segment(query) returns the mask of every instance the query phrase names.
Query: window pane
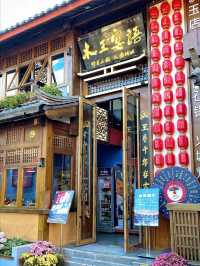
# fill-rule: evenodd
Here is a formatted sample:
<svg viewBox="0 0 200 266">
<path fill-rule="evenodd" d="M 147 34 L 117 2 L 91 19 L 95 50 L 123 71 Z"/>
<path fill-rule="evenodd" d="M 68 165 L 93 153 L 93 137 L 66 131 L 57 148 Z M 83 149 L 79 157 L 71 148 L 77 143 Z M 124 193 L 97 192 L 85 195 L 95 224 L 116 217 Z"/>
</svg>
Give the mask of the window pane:
<svg viewBox="0 0 200 266">
<path fill-rule="evenodd" d="M 17 88 L 17 84 L 18 86 L 17 81 L 17 74 L 15 78 L 14 77 L 16 72 L 15 69 L 14 71 L 8 72 L 7 73 L 6 78 L 7 90 L 9 86 L 11 81 L 12 81 L 12 83 L 9 89 Z M 13 79 L 14 78 L 14 81 Z"/>
<path fill-rule="evenodd" d="M 55 84 L 59 85 L 64 83 L 64 54 L 62 54 L 52 57 L 52 83 L 57 83 Z"/>
<path fill-rule="evenodd" d="M 54 154 L 54 166 L 53 185 L 53 198 L 55 195 L 56 191 L 63 191 L 70 190 L 72 189 L 71 184 L 71 156 L 69 155 L 58 154 Z"/>
<path fill-rule="evenodd" d="M 16 203 L 17 192 L 18 174 L 18 169 L 9 169 L 7 170 L 6 179 L 6 184 L 5 201 L 5 205 L 14 206 Z"/>
<path fill-rule="evenodd" d="M 35 205 L 36 186 L 36 182 L 37 168 L 29 167 L 31 168 L 25 168 L 23 172 L 23 206 L 30 207 L 34 207 Z"/>
</svg>

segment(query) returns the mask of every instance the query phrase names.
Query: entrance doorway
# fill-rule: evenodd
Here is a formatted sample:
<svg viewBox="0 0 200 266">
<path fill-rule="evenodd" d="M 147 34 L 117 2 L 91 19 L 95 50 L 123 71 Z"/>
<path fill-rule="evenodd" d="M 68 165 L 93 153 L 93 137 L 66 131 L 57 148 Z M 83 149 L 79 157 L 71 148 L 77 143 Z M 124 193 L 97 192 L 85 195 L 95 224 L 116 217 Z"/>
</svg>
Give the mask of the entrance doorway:
<svg viewBox="0 0 200 266">
<path fill-rule="evenodd" d="M 88 244 L 96 241 L 96 233 L 102 239 L 103 235 L 108 234 L 124 246 L 125 251 L 130 251 L 137 242 L 139 229 L 134 227 L 134 208 L 133 210 L 134 189 L 139 187 L 140 147 L 139 120 L 139 96 L 128 89 L 124 89 L 119 97 L 114 99 L 105 100 L 96 104 L 81 98 L 79 114 L 79 148 L 78 187 L 78 212 L 78 244 Z M 107 140 L 96 140 L 96 128 L 99 128 L 96 124 L 96 107 L 101 109 L 107 112 Z"/>
</svg>

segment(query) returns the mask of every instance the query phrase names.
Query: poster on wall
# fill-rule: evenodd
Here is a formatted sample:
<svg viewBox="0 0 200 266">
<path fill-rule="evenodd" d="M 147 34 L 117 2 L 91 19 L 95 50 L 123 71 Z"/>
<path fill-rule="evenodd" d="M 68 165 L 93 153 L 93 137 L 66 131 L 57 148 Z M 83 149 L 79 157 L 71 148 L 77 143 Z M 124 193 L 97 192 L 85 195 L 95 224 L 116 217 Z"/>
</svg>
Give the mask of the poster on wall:
<svg viewBox="0 0 200 266">
<path fill-rule="evenodd" d="M 68 217 L 74 195 L 74 191 L 57 191 L 50 211 L 49 212 L 48 218 L 47 222 L 50 223 L 62 224 L 66 224 L 67 222 Z"/>
<path fill-rule="evenodd" d="M 159 189 L 157 188 L 154 188 L 150 189 L 136 189 L 135 192 L 134 214 L 134 224 L 137 226 L 158 226 L 159 224 Z"/>
<path fill-rule="evenodd" d="M 84 66 L 85 70 L 89 71 L 97 68 L 105 66 L 125 60 L 129 59 L 133 59 L 137 60 L 146 55 L 146 39 L 144 27 L 143 17 L 142 12 L 134 16 L 106 26 L 80 37 L 78 42 L 81 53 Z"/>
</svg>

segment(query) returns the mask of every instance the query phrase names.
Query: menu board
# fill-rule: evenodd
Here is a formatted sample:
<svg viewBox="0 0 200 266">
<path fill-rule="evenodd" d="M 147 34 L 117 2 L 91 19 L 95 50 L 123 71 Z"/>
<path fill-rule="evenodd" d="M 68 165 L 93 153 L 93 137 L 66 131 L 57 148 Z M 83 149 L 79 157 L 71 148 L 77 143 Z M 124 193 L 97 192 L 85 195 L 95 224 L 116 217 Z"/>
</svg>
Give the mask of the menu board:
<svg viewBox="0 0 200 266">
<path fill-rule="evenodd" d="M 134 224 L 137 226 L 158 226 L 159 224 L 159 190 L 158 188 L 155 188 L 151 189 L 136 189 L 135 192 L 134 216 Z"/>
<path fill-rule="evenodd" d="M 66 224 L 71 206 L 74 195 L 74 191 L 57 191 L 55 195 L 55 200 L 54 198 L 53 204 L 49 213 L 48 219 L 47 222 L 50 223 L 62 224 Z"/>
</svg>

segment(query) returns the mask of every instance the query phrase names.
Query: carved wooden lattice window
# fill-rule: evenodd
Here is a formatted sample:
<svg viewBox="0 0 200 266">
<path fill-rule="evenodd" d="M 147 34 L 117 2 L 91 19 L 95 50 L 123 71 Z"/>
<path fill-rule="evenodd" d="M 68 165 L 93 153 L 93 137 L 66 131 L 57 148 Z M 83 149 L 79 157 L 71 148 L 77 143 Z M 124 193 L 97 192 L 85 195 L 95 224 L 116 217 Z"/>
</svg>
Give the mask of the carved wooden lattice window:
<svg viewBox="0 0 200 266">
<path fill-rule="evenodd" d="M 47 67 L 47 63 L 44 67 L 44 60 L 40 60 L 42 61 L 38 61 L 35 63 L 34 70 L 34 79 L 43 83 L 47 83 L 47 74 L 48 70 Z"/>
<path fill-rule="evenodd" d="M 39 158 L 39 147 L 26 147 L 28 148 L 24 148 L 23 151 L 23 163 L 33 163 L 38 162 Z"/>
<path fill-rule="evenodd" d="M 22 133 L 22 129 L 20 128 L 11 128 L 13 129 L 8 129 L 7 134 L 7 142 L 8 146 L 10 144 L 20 143 L 20 141 Z"/>
<path fill-rule="evenodd" d="M 20 163 L 21 155 L 21 149 L 12 149 L 14 150 L 10 150 L 6 151 L 6 164 L 16 164 Z"/>
<path fill-rule="evenodd" d="M 96 129 L 96 139 L 103 141 L 108 141 L 108 113 L 105 109 L 98 107 L 96 107 L 96 122 L 97 120 Z"/>
<path fill-rule="evenodd" d="M 54 147 L 60 149 L 72 149 L 72 139 L 69 137 L 57 135 L 55 135 L 53 141 Z"/>
<path fill-rule="evenodd" d="M 2 57 L 0 57 L 0 70 L 2 70 L 3 69 L 4 61 Z"/>
<path fill-rule="evenodd" d="M 19 63 L 22 63 L 28 61 L 32 59 L 32 49 L 27 49 L 29 50 L 26 50 L 20 53 L 19 58 Z"/>
<path fill-rule="evenodd" d="M 5 130 L 0 130 L 0 145 L 6 145 L 6 143 L 7 135 Z"/>
<path fill-rule="evenodd" d="M 14 66 L 17 65 L 17 55 L 12 55 L 14 56 L 10 56 L 5 59 L 6 63 L 6 67 Z"/>
<path fill-rule="evenodd" d="M 42 43 L 41 45 L 35 47 L 34 50 L 34 56 L 35 58 L 40 56 L 45 55 L 48 53 L 48 42 L 44 42 L 46 43 Z"/>
<path fill-rule="evenodd" d="M 0 150 L 0 165 L 1 167 L 4 163 L 5 152 L 2 150 Z"/>
<path fill-rule="evenodd" d="M 61 49 L 65 47 L 65 37 L 60 37 L 51 41 L 51 52 Z"/>
</svg>

